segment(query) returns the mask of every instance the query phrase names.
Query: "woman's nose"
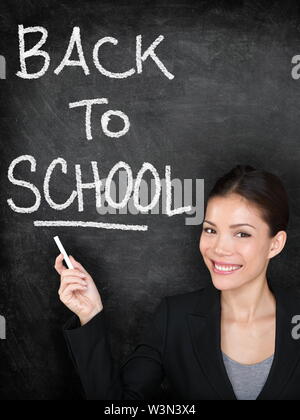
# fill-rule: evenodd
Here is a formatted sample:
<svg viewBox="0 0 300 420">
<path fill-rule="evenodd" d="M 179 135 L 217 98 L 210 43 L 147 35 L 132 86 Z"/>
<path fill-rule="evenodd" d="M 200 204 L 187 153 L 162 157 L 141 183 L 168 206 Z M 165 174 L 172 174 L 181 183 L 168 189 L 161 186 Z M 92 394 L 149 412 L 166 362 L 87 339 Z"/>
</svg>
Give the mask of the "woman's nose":
<svg viewBox="0 0 300 420">
<path fill-rule="evenodd" d="M 214 248 L 214 252 L 218 255 L 231 255 L 232 253 L 231 245 L 228 239 L 229 238 L 223 237 L 224 238 L 219 237 L 216 241 Z"/>
<path fill-rule="evenodd" d="M 229 255 L 228 256 L 232 254 L 232 252 L 227 250 L 225 250 L 222 248 L 215 248 L 214 252 L 215 252 L 216 255 L 227 255 L 225 256 Z"/>
</svg>

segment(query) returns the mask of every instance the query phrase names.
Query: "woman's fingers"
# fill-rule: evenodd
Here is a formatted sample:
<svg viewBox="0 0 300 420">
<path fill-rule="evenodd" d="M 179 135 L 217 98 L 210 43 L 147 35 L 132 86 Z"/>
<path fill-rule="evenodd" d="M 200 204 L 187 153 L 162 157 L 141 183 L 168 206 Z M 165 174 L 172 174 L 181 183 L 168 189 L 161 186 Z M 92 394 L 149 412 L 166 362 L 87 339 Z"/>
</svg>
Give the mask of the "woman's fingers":
<svg viewBox="0 0 300 420">
<path fill-rule="evenodd" d="M 77 284 L 69 284 L 63 291 L 59 292 L 60 298 L 60 299 L 63 303 L 67 303 L 74 297 L 73 294 L 74 292 L 79 291 L 86 291 L 87 288 L 88 287 Z"/>
<path fill-rule="evenodd" d="M 87 289 L 88 285 L 87 282 L 77 277 L 66 277 L 61 283 L 60 290 L 59 288 L 59 293 L 63 293 L 63 292 L 67 286 L 71 284 L 75 284 L 83 286 Z"/>
<path fill-rule="evenodd" d="M 77 269 L 64 269 L 61 274 L 62 279 L 69 276 L 73 276 L 82 278 L 86 278 L 87 277 L 86 274 L 85 274 Z"/>
<path fill-rule="evenodd" d="M 82 265 L 76 260 L 75 259 L 73 256 L 70 256 L 70 259 L 74 267 L 75 268 L 76 268 L 83 272 L 84 273 L 88 274 L 88 273 Z"/>
<path fill-rule="evenodd" d="M 63 258 L 64 260 L 63 254 L 61 254 L 56 258 L 54 267 L 58 273 L 60 275 L 65 268 L 63 264 Z"/>
<path fill-rule="evenodd" d="M 82 265 L 71 256 L 70 255 L 70 259 L 74 267 L 74 271 L 73 269 L 66 269 L 66 268 L 63 264 L 64 257 L 63 254 L 59 254 L 55 261 L 54 269 L 57 271 L 59 275 L 77 275 L 78 272 L 81 272 L 83 274 L 89 275 L 88 273 Z"/>
</svg>

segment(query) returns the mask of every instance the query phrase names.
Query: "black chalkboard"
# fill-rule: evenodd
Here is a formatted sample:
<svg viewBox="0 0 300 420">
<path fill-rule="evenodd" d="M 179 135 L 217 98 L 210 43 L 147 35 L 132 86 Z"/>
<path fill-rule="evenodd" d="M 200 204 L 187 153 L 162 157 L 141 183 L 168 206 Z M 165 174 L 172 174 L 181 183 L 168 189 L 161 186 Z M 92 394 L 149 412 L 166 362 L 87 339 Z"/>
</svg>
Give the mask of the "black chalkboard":
<svg viewBox="0 0 300 420">
<path fill-rule="evenodd" d="M 83 209 L 79 212 L 77 199 L 66 209 L 54 210 L 45 199 L 44 189 L 45 175 L 52 161 L 61 159 L 53 171 L 49 185 L 52 200 L 60 204 L 66 201 L 76 186 L 75 165 L 80 165 L 83 183 L 93 182 L 92 162 L 97 162 L 101 179 L 105 179 L 116 163 L 121 161 L 128 164 L 135 179 L 144 162 L 150 163 L 164 179 L 166 165 L 172 169 L 172 179 L 193 180 L 191 201 L 201 217 L 201 183 L 195 188 L 197 180 L 204 180 L 205 197 L 217 178 L 237 164 L 248 164 L 274 172 L 282 179 L 290 195 L 291 221 L 288 246 L 270 267 L 270 277 L 277 282 L 297 284 L 299 268 L 299 173 L 300 85 L 295 67 L 300 50 L 299 9 L 297 1 L 282 2 L 224 1 L 156 1 L 2 0 L 0 8 L 0 60 L 1 208 L 1 256 L 0 313 L 6 320 L 6 339 L 1 340 L 0 399 L 77 399 L 82 397 L 80 384 L 68 355 L 61 328 L 71 314 L 58 299 L 59 278 L 53 267 L 58 252 L 52 236 L 59 235 L 67 251 L 83 264 L 93 277 L 99 288 L 109 321 L 113 356 L 118 364 L 132 351 L 161 296 L 195 290 L 210 279 L 198 249 L 201 225 L 185 223 L 192 216 L 183 213 L 170 217 L 166 214 L 98 214 L 95 202 L 95 189 L 83 190 Z M 47 30 L 47 41 L 41 48 L 49 54 L 50 64 L 44 75 L 35 79 L 21 78 L 19 33 L 24 28 L 42 27 Z M 128 132 L 117 139 L 104 133 L 101 118 L 108 110 L 121 110 L 131 122 Z M 74 28 L 79 28 L 86 66 L 66 66 L 59 74 L 55 73 L 66 53 Z M 131 230 L 76 226 L 40 226 L 36 221 L 72 221 L 147 226 L 147 230 Z M 164 36 L 155 51 L 172 77 L 167 77 L 151 56 L 142 63 L 142 72 L 138 72 L 136 54 L 138 35 L 145 50 L 160 36 Z M 28 156 L 14 167 L 14 176 L 35 185 L 42 198 L 37 210 L 29 213 L 16 212 L 10 204 L 28 209 L 37 203 L 33 190 L 10 182 L 9 173 L 12 163 L 21 156 Z M 92 139 L 88 140 L 85 127 L 85 108 L 70 108 L 69 103 L 105 97 L 109 103 L 95 106 L 91 118 Z M 98 50 L 102 65 L 112 72 L 119 73 L 134 69 L 135 73 L 126 78 L 106 77 L 94 64 L 93 51 L 99 40 L 110 36 L 110 40 Z M 41 69 L 45 59 L 40 56 L 27 59 L 27 72 L 33 74 Z M 113 132 L 122 131 L 125 122 L 115 115 L 106 127 Z M 41 32 L 26 34 L 26 49 L 34 47 L 41 37 Z M 62 174 L 62 159 L 67 163 L 67 173 Z M 69 60 L 78 60 L 77 48 Z M 118 45 L 113 45 L 111 38 L 118 40 Z"/>
</svg>

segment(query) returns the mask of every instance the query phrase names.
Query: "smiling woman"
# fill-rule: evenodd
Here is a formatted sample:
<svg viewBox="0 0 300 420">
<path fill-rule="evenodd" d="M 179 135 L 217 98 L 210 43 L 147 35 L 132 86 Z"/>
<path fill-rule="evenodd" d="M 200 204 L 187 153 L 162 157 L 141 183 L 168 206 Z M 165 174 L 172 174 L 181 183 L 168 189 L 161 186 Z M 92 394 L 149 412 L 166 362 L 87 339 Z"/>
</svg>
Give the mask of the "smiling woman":
<svg viewBox="0 0 300 420">
<path fill-rule="evenodd" d="M 254 280 L 258 282 L 265 280 L 267 267 L 270 260 L 282 250 L 286 240 L 286 232 L 289 216 L 287 194 L 280 180 L 272 174 L 255 170 L 249 166 L 244 167 L 238 166 L 218 181 L 209 195 L 200 243 L 200 250 L 206 264 L 211 273 L 214 286 L 220 290 L 235 289 L 247 285 L 249 281 Z"/>
<path fill-rule="evenodd" d="M 250 386 L 240 388 L 240 383 L 246 383 L 243 378 L 232 376 L 232 372 L 238 371 L 237 366 L 255 366 L 266 360 L 272 360 L 275 352 L 276 322 L 276 302 L 273 294 L 270 290 L 266 274 L 270 260 L 280 253 L 284 246 L 287 238 L 286 232 L 289 218 L 289 211 L 287 194 L 281 182 L 275 175 L 262 171 L 258 171 L 249 166 L 238 166 L 217 181 L 209 196 L 199 247 L 205 263 L 209 269 L 214 287 L 221 291 L 221 348 L 226 368 L 230 370 L 232 383 L 237 397 L 242 396 L 248 399 L 255 399 L 261 390 Z M 261 376 L 267 378 L 266 371 Z M 261 385 L 261 378 L 256 378 Z"/>
<path fill-rule="evenodd" d="M 296 294 L 270 285 L 266 273 L 270 260 L 280 253 L 286 244 L 289 213 L 287 194 L 281 181 L 273 174 L 247 166 L 238 165 L 217 181 L 208 198 L 202 232 L 200 238 L 200 250 L 211 277 L 212 283 L 192 292 L 163 297 L 134 351 L 124 362 L 120 370 L 114 365 L 107 335 L 106 322 L 106 310 L 93 280 L 80 263 L 72 259 L 76 270 L 66 270 L 62 263 L 63 256 L 58 256 L 55 267 L 61 278 L 60 300 L 79 316 L 68 321 L 64 330 L 71 356 L 83 383 L 87 399 L 151 399 L 156 397 L 162 383 L 165 378 L 169 398 L 183 400 L 243 400 L 300 399 L 300 341 L 293 338 L 291 332 L 291 322 L 300 305 L 300 301 Z M 80 276 L 86 277 L 85 283 Z"/>
</svg>

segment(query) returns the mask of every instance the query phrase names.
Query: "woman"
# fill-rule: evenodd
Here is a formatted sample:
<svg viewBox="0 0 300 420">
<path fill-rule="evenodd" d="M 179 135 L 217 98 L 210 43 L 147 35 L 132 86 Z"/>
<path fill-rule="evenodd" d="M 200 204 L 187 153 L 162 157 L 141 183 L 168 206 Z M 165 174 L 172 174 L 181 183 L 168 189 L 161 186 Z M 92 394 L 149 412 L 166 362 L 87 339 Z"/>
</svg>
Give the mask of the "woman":
<svg viewBox="0 0 300 420">
<path fill-rule="evenodd" d="M 300 399 L 300 343 L 292 333 L 292 318 L 300 312 L 299 297 L 294 292 L 270 286 L 266 273 L 270 260 L 281 252 L 286 243 L 289 214 L 287 194 L 280 180 L 273 174 L 246 166 L 238 165 L 217 181 L 208 198 L 200 241 L 200 251 L 211 276 L 209 285 L 192 292 L 162 298 L 154 314 L 153 319 L 136 348 L 119 369 L 113 363 L 106 326 L 105 315 L 100 295 L 91 277 L 81 264 L 71 257 L 75 270 L 68 270 L 63 265 L 63 255 L 57 257 L 55 268 L 61 276 L 60 299 L 75 315 L 66 325 L 64 331 L 71 356 L 79 374 L 88 399 L 124 399 L 141 400 L 155 398 L 163 380 L 167 381 L 169 396 L 176 399 L 189 400 L 247 400 Z"/>
</svg>

